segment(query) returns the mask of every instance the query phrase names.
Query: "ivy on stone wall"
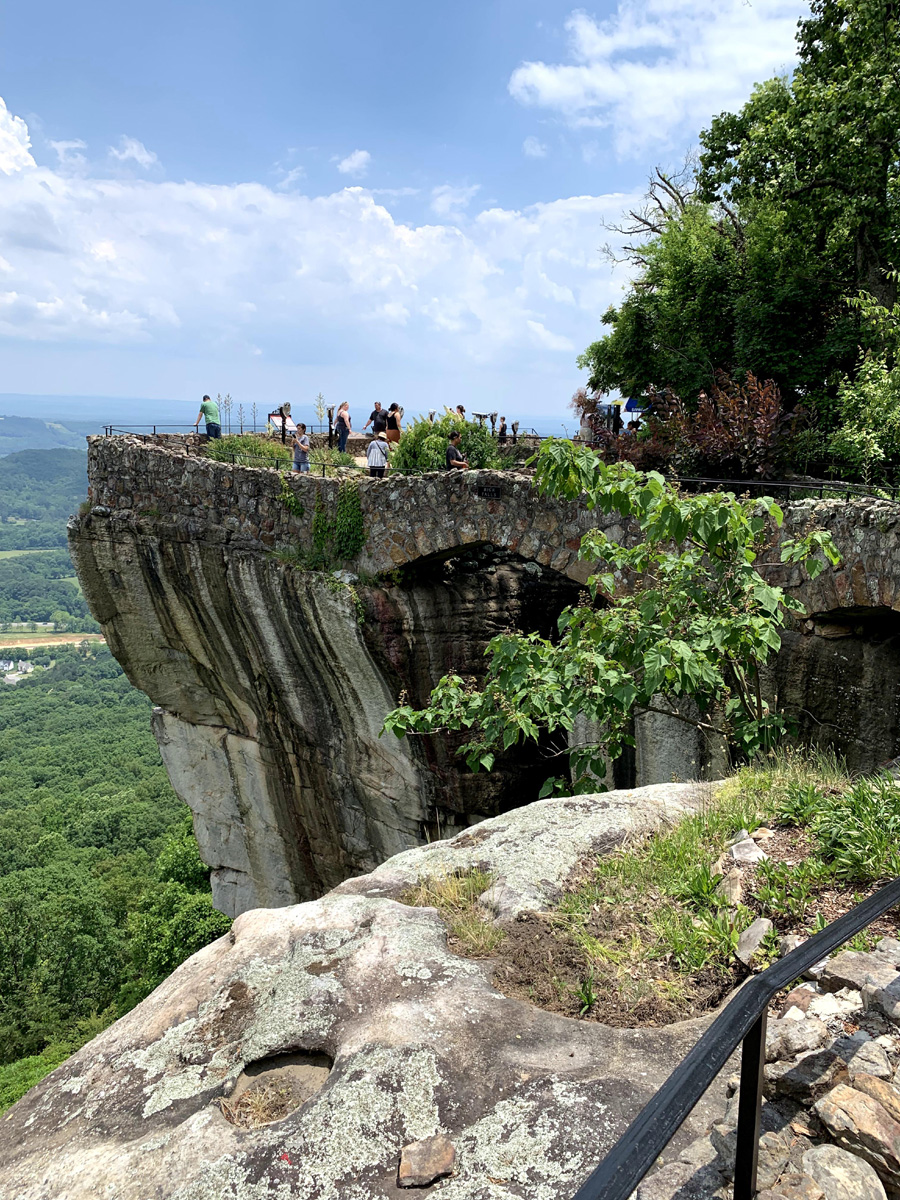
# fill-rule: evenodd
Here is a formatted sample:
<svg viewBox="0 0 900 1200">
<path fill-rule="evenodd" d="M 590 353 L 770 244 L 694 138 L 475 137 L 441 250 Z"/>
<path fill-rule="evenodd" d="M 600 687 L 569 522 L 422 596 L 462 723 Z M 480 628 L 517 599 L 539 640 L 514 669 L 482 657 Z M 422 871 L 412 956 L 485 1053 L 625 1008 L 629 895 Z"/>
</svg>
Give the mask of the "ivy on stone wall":
<svg viewBox="0 0 900 1200">
<path fill-rule="evenodd" d="M 305 507 L 290 486 L 286 477 L 283 477 L 281 483 L 280 499 L 289 512 L 296 517 L 302 517 L 305 512 Z"/>
<path fill-rule="evenodd" d="M 312 523 L 312 537 L 313 547 L 308 563 L 310 569 L 327 570 L 335 563 L 351 560 L 359 554 L 366 542 L 366 533 L 358 485 L 350 480 L 341 483 L 336 499 L 333 517 L 330 513 L 321 492 L 317 492 Z"/>
<path fill-rule="evenodd" d="M 338 494 L 334 522 L 334 549 L 337 559 L 348 560 L 355 558 L 363 548 L 366 538 L 359 487 L 356 483 L 349 481 L 341 482 Z"/>
</svg>

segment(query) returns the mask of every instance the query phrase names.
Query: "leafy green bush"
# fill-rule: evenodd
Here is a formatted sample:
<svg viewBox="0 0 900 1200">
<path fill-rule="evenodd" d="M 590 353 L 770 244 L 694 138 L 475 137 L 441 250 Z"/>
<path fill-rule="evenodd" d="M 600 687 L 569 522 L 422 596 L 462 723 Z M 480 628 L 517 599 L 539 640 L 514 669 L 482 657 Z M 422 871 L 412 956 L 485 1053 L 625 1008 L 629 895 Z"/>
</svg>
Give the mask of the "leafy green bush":
<svg viewBox="0 0 900 1200">
<path fill-rule="evenodd" d="M 282 445 L 280 441 L 264 435 L 250 434 L 233 434 L 212 440 L 206 444 L 205 451 L 206 457 L 221 462 L 234 462 L 244 465 L 263 467 L 270 466 L 279 468 L 290 467 L 292 463 L 292 452 L 290 444 Z"/>
<path fill-rule="evenodd" d="M 498 469 L 505 464 L 495 441 L 487 428 L 475 422 L 469 422 L 447 414 L 430 423 L 426 418 L 418 418 L 404 430 L 399 444 L 393 453 L 391 462 L 394 469 L 408 471 L 432 471 L 445 469 L 449 435 L 455 429 L 461 433 L 460 451 L 472 469 Z"/>
<path fill-rule="evenodd" d="M 230 929 L 232 920 L 212 907 L 211 897 L 207 892 L 194 891 L 174 880 L 169 880 L 159 889 L 148 894 L 140 911 L 132 916 L 130 924 L 132 954 L 135 967 L 141 974 L 142 986 L 141 990 L 145 996 L 187 958 Z M 128 998 L 140 999 L 139 995 Z"/>
<path fill-rule="evenodd" d="M 335 447 L 324 446 L 311 449 L 309 457 L 312 465 L 321 467 L 322 465 L 334 467 L 340 466 L 353 467 L 357 465 L 352 454 L 345 451 L 341 452 Z"/>
<path fill-rule="evenodd" d="M 861 360 L 855 380 L 844 378 L 839 387 L 838 396 L 842 425 L 831 437 L 829 447 L 837 473 L 846 478 L 857 478 L 868 484 L 891 478 L 900 464 L 900 368 L 889 365 L 885 357 L 867 354 Z"/>
</svg>

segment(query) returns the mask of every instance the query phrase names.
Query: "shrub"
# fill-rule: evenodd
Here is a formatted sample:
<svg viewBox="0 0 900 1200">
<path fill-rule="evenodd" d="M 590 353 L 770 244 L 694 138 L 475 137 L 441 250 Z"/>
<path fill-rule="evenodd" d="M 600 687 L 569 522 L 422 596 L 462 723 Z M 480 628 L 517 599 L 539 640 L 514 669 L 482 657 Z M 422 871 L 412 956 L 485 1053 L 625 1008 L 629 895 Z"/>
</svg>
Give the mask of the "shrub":
<svg viewBox="0 0 900 1200">
<path fill-rule="evenodd" d="M 860 479 L 865 483 L 888 480 L 895 476 L 900 460 L 900 368 L 889 366 L 886 358 L 867 354 L 861 360 L 855 380 L 843 379 L 838 390 L 838 403 L 842 425 L 831 437 L 829 444 L 833 467 L 842 477 Z"/>
<path fill-rule="evenodd" d="M 292 464 L 292 454 L 290 445 L 282 445 L 280 440 L 275 440 L 265 435 L 249 434 L 234 434 L 212 440 L 205 445 L 205 457 L 222 462 L 236 462 L 243 465 L 264 467 L 269 466 L 281 468 Z"/>
<path fill-rule="evenodd" d="M 335 447 L 324 446 L 311 449 L 309 457 L 312 465 L 320 467 L 324 465 L 328 467 L 346 466 L 351 467 L 357 466 L 353 455 L 347 452 L 341 452 Z"/>
<path fill-rule="evenodd" d="M 732 478 L 772 478 L 788 457 L 794 436 L 806 419 L 803 410 L 785 413 L 778 388 L 772 380 L 760 381 L 750 373 L 742 385 L 720 370 L 710 394 L 702 393 L 694 412 L 670 389 L 650 390 L 650 408 L 643 430 L 636 435 L 601 435 L 605 459 L 629 461 L 642 470 L 664 469 L 686 477 L 694 474 Z"/>
<path fill-rule="evenodd" d="M 444 470 L 446 461 L 445 456 L 450 434 L 455 428 L 461 433 L 460 451 L 473 469 L 498 469 L 504 464 L 496 442 L 488 429 L 478 423 L 465 421 L 446 413 L 431 423 L 425 418 L 419 418 L 406 428 L 392 457 L 392 468 L 406 471 L 425 471 Z"/>
</svg>

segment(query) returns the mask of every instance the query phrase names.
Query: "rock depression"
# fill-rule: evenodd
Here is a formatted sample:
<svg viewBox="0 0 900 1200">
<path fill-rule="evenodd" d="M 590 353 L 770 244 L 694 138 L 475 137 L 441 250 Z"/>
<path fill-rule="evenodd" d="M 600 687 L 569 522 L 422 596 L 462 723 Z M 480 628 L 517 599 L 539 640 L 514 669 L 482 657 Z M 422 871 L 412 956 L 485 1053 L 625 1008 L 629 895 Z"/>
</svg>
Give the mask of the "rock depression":
<svg viewBox="0 0 900 1200">
<path fill-rule="evenodd" d="M 366 544 L 348 566 L 359 576 L 351 588 L 327 573 L 297 569 L 295 552 L 315 550 L 317 519 L 333 516 L 342 482 L 310 476 L 289 481 L 290 507 L 278 472 L 213 462 L 198 455 L 196 444 L 115 437 L 89 439 L 90 510 L 70 524 L 70 545 L 86 596 L 128 678 L 158 705 L 153 724 L 174 787 L 191 807 L 201 851 L 211 867 L 216 905 L 230 914 L 312 898 L 399 852 L 534 800 L 544 779 L 560 769 L 537 746 L 506 755 L 491 775 L 471 775 L 444 740 L 379 738 L 382 721 L 403 691 L 420 704 L 443 673 L 478 674 L 489 637 L 509 627 L 552 634 L 559 611 L 574 600 L 590 569 L 576 557 L 581 534 L 597 522 L 614 538 L 628 535 L 615 521 L 536 494 L 527 475 L 475 472 L 363 481 L 358 485 Z M 772 565 L 769 573 L 803 599 L 813 617 L 788 632 L 769 681 L 807 741 L 835 747 L 857 769 L 869 769 L 898 753 L 900 657 L 900 548 L 897 506 L 884 502 L 809 501 L 789 506 L 786 527 L 797 532 L 811 522 L 830 528 L 845 561 L 811 583 L 799 569 Z M 638 721 L 636 755 L 617 765 L 614 782 L 621 786 L 701 776 L 715 756 L 685 726 L 658 718 Z"/>
</svg>

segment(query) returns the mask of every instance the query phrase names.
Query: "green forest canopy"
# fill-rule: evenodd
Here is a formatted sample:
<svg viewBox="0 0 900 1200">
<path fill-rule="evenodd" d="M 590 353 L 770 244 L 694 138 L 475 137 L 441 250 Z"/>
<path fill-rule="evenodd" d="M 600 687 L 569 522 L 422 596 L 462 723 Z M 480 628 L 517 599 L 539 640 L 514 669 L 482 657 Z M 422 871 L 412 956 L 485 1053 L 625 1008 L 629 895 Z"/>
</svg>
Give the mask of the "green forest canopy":
<svg viewBox="0 0 900 1200">
<path fill-rule="evenodd" d="M 98 632 L 100 627 L 91 617 L 75 577 L 75 570 L 66 548 L 66 521 L 84 499 L 87 491 L 86 454 L 83 450 L 54 449 L 50 450 L 25 450 L 0 458 L 0 625 L 16 622 L 54 622 L 58 629 L 76 632 Z M 45 550 L 49 552 L 10 556 L 14 550 Z"/>
<path fill-rule="evenodd" d="M 87 492 L 86 451 L 73 449 L 26 450 L 0 457 L 0 550 L 66 547 L 66 519 L 77 511 Z"/>
<path fill-rule="evenodd" d="M 207 870 L 199 858 L 187 811 L 171 790 L 149 727 L 150 700 L 132 688 L 106 648 L 53 647 L 54 666 L 48 654 L 31 656 L 48 668 L 0 692 L 0 1108 L 6 1105 L 81 1044 L 144 997 L 184 959 L 230 927 L 230 921 L 212 908 Z"/>
</svg>

